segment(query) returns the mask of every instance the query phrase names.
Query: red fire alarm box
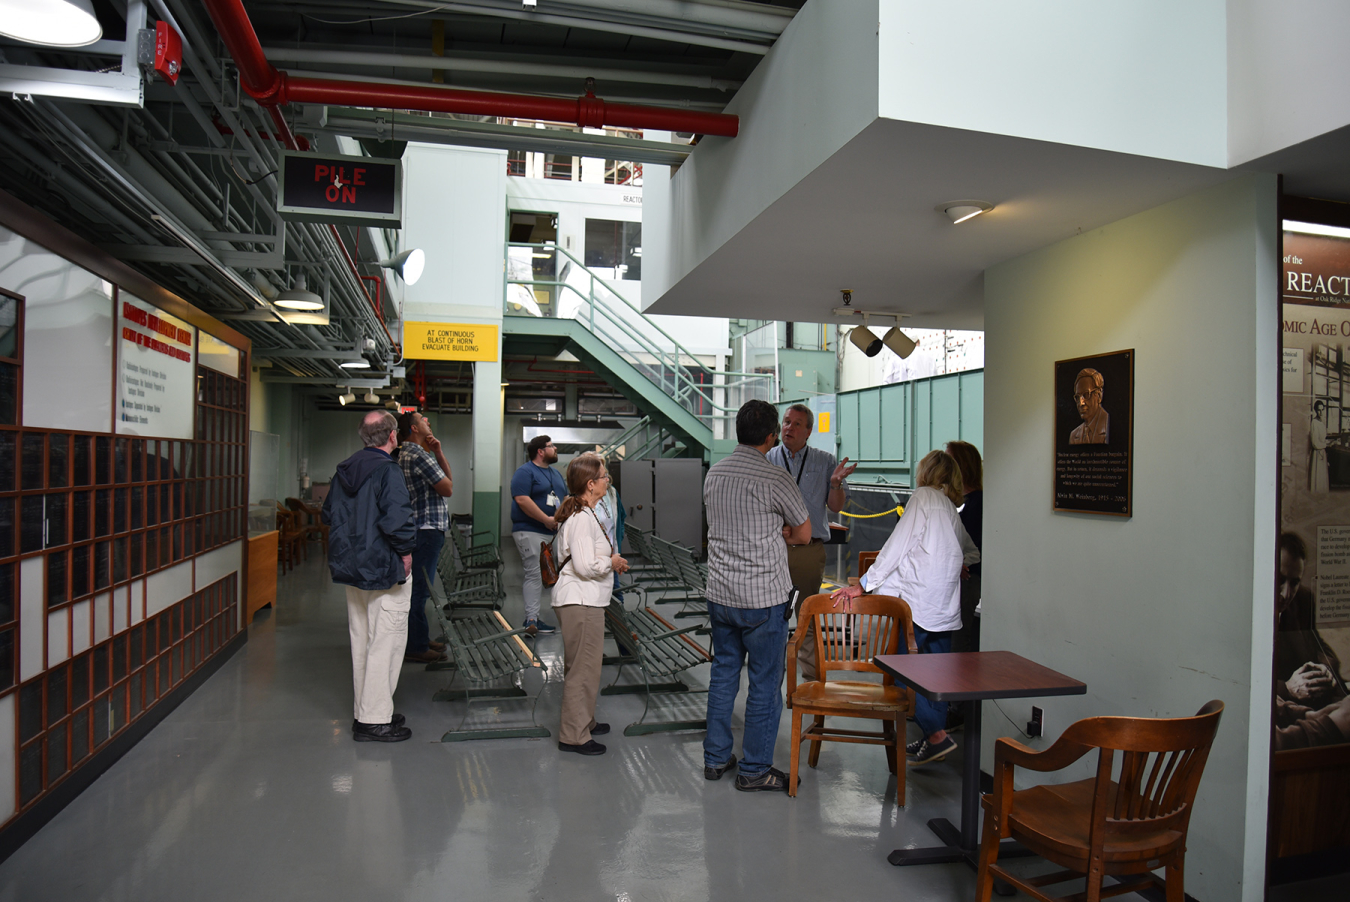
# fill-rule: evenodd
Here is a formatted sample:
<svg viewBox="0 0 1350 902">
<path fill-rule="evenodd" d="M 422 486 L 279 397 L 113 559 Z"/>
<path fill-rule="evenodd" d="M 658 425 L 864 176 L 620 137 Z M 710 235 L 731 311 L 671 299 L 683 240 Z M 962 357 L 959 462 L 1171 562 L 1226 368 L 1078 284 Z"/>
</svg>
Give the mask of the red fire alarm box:
<svg viewBox="0 0 1350 902">
<path fill-rule="evenodd" d="M 182 49 L 181 36 L 166 22 L 161 20 L 156 23 L 155 32 L 155 44 L 154 69 L 168 84 L 175 85 L 181 71 Z"/>
</svg>

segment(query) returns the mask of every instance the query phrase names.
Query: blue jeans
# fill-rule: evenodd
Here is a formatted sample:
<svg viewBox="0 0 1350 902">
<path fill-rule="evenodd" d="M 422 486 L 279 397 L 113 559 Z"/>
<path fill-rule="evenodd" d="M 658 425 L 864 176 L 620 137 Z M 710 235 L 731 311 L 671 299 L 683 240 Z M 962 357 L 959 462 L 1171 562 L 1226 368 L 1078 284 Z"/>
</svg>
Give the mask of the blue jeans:
<svg viewBox="0 0 1350 902">
<path fill-rule="evenodd" d="M 408 622 L 406 653 L 415 654 L 426 653 L 430 639 L 426 603 L 430 596 L 430 586 L 427 580 L 427 573 L 435 574 L 437 563 L 446 535 L 437 529 L 418 529 L 416 542 L 412 555 L 413 580 L 411 596 L 411 607 Z"/>
<path fill-rule="evenodd" d="M 948 702 L 933 702 L 916 693 L 915 721 L 922 731 L 925 738 L 945 728 L 947 720 Z M 918 653 L 947 653 L 951 651 L 952 639 L 952 632 L 948 631 L 937 632 L 925 630 L 917 624 L 913 626 Z M 908 653 L 901 642 L 901 653 Z"/>
<path fill-rule="evenodd" d="M 748 667 L 749 683 L 745 711 L 741 773 L 752 776 L 762 773 L 771 767 L 783 702 L 780 686 L 784 675 L 786 645 L 788 626 L 784 616 L 787 601 L 769 608 L 744 609 L 708 602 L 713 649 L 707 704 L 707 732 L 704 743 L 705 765 L 717 767 L 731 758 L 733 747 L 731 720 L 743 665 Z"/>
</svg>

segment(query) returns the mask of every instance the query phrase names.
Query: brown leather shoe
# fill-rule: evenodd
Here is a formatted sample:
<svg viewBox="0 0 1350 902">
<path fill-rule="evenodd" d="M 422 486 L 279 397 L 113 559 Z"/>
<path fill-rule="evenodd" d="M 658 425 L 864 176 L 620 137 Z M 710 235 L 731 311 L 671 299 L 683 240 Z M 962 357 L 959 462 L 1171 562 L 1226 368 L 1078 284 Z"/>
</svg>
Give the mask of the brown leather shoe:
<svg viewBox="0 0 1350 902">
<path fill-rule="evenodd" d="M 428 641 L 428 649 L 443 653 L 447 647 L 446 642 Z"/>
<path fill-rule="evenodd" d="M 406 653 L 404 657 L 404 663 L 420 663 L 425 664 L 436 663 L 444 660 L 444 655 L 440 652 L 429 649 L 421 653 Z"/>
</svg>

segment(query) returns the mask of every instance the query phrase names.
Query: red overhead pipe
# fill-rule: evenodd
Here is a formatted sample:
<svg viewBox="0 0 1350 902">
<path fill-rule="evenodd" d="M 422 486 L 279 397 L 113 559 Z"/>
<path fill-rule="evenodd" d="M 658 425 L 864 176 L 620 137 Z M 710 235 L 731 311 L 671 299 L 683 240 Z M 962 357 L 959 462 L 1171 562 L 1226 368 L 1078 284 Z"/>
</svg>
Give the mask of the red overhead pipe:
<svg viewBox="0 0 1350 902">
<path fill-rule="evenodd" d="M 735 138 L 739 127 L 739 116 L 639 105 L 605 103 L 588 89 L 587 94 L 574 100 L 525 95 L 460 90 L 431 86 L 406 86 L 298 76 L 277 70 L 267 59 L 241 0 L 202 0 L 236 64 L 243 89 L 263 106 L 271 108 L 293 102 L 387 108 L 571 122 L 586 127 L 611 126 L 675 131 Z"/>
</svg>

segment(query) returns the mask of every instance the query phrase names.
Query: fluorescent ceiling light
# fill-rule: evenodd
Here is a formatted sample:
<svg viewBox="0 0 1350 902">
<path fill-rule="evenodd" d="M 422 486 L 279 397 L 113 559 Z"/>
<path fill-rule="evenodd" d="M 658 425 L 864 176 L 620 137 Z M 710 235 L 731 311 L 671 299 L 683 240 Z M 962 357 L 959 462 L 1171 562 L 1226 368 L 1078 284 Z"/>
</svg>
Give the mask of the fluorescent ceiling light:
<svg viewBox="0 0 1350 902">
<path fill-rule="evenodd" d="M 1288 220 L 1284 220 L 1283 227 L 1285 231 L 1350 239 L 1350 228 Z"/>
<path fill-rule="evenodd" d="M 0 0 L 0 35 L 24 42 L 54 47 L 82 47 L 102 39 L 102 30 L 94 14 L 90 0 Z"/>
</svg>

